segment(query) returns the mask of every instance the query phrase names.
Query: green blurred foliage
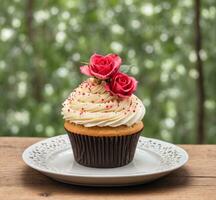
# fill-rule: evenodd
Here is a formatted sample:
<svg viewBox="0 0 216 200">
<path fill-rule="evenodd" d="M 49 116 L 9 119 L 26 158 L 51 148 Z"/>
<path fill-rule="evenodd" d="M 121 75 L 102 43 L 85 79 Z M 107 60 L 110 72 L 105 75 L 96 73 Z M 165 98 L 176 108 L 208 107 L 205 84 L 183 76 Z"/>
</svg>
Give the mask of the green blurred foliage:
<svg viewBox="0 0 216 200">
<path fill-rule="evenodd" d="M 51 136 L 64 133 L 63 122 L 60 114 L 61 104 L 67 96 L 85 77 L 80 74 L 79 69 L 81 62 L 86 62 L 93 53 L 107 54 L 111 52 L 119 54 L 123 59 L 123 63 L 132 67 L 126 69 L 128 73 L 136 77 L 139 81 L 139 86 L 137 94 L 143 101 L 147 110 L 144 120 L 145 128 L 143 135 L 162 139 L 176 143 L 195 143 L 196 133 L 196 79 L 198 75 L 195 66 L 196 57 L 194 51 L 194 28 L 193 24 L 194 10 L 193 0 L 170 1 L 148 0 L 75 0 L 71 1 L 65 0 L 59 0 L 39 1 L 33 0 L 32 21 L 30 17 L 32 13 L 27 3 L 31 1 L 12 0 L 10 1 L 1 1 L 0 12 L 0 92 L 1 96 L 0 105 L 0 135 L 21 136 Z M 216 6 L 214 0 L 204 0 L 202 4 L 202 15 L 203 49 L 200 54 L 204 64 L 206 100 L 205 104 L 206 112 L 205 128 L 206 132 L 206 143 L 216 143 L 216 70 L 215 66 L 216 60 Z"/>
</svg>

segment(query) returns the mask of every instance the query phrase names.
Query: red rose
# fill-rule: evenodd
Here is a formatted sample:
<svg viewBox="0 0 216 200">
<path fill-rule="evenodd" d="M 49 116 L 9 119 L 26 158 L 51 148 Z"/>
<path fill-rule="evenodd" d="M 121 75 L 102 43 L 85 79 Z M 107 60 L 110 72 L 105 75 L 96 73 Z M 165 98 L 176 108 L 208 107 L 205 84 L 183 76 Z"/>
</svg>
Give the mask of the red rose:
<svg viewBox="0 0 216 200">
<path fill-rule="evenodd" d="M 109 83 L 107 83 L 105 87 L 107 91 L 108 91 L 113 95 L 115 95 L 119 97 L 124 98 L 130 97 L 135 90 L 136 90 L 137 86 L 137 82 L 135 78 L 131 77 L 126 74 L 119 72 L 114 75 Z"/>
<path fill-rule="evenodd" d="M 82 73 L 88 76 L 93 76 L 95 77 L 103 80 L 111 78 L 119 69 L 121 64 L 121 59 L 118 55 L 114 54 L 109 54 L 105 56 L 99 55 L 100 54 L 95 54 L 91 56 L 89 65 L 82 66 L 80 67 L 81 73 Z"/>
</svg>

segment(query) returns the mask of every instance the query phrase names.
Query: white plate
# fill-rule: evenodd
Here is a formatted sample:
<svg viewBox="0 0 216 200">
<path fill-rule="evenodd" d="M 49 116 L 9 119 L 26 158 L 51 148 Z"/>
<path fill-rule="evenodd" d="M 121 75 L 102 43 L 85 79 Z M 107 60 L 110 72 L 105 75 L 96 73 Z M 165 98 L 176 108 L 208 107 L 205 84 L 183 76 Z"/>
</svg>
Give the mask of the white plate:
<svg viewBox="0 0 216 200">
<path fill-rule="evenodd" d="M 23 152 L 23 160 L 27 165 L 56 180 L 67 183 L 80 185 L 97 186 L 115 186 L 132 185 L 151 181 L 163 176 L 174 170 L 179 168 L 185 164 L 188 159 L 188 155 L 182 148 L 166 142 L 149 138 L 140 137 L 137 147 L 134 159 L 131 163 L 125 166 L 116 168 L 91 168 L 82 166 L 75 162 L 69 140 L 67 135 L 61 135 L 44 140 L 29 147 Z"/>
</svg>

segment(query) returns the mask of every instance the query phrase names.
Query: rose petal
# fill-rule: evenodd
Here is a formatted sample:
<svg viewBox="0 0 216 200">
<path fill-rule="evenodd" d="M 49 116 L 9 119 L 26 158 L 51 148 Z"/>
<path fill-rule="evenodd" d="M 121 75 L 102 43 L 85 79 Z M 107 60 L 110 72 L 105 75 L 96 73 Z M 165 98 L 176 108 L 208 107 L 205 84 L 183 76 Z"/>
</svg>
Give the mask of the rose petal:
<svg viewBox="0 0 216 200">
<path fill-rule="evenodd" d="M 109 87 L 109 90 L 108 90 L 111 94 L 119 97 L 120 98 L 127 98 L 131 96 L 134 91 L 135 91 L 137 87 L 137 83 L 136 79 L 123 73 L 119 72 L 118 72 L 112 77 L 111 81 L 107 87 Z"/>
<path fill-rule="evenodd" d="M 99 54 L 95 54 L 97 53 L 93 54 L 90 58 L 90 64 L 98 63 L 98 62 L 102 57 L 103 59 L 103 56 Z"/>
<path fill-rule="evenodd" d="M 98 73 L 96 73 L 93 71 L 91 71 L 91 74 L 97 78 L 100 79 L 104 80 L 108 79 L 107 75 L 103 75 Z"/>
<path fill-rule="evenodd" d="M 111 78 L 117 73 L 120 67 L 121 62 L 121 58 L 116 54 L 109 54 L 105 56 L 99 55 L 101 54 L 93 54 L 90 59 L 89 67 L 88 71 L 87 69 L 82 70 L 84 74 L 88 75 L 90 74 L 100 79 L 104 79 L 103 80 Z"/>
<path fill-rule="evenodd" d="M 91 76 L 91 73 L 89 69 L 89 66 L 85 65 L 86 66 L 81 66 L 80 69 L 81 73 L 87 75 L 87 76 Z"/>
<path fill-rule="evenodd" d="M 119 68 L 122 62 L 121 58 L 116 54 L 109 54 L 104 57 L 111 57 L 113 60 L 115 64 L 116 65 L 114 66 Z"/>
<path fill-rule="evenodd" d="M 138 82 L 135 78 L 131 77 L 131 78 L 133 82 L 133 90 L 131 91 L 135 92 L 137 88 Z"/>
<path fill-rule="evenodd" d="M 121 84 L 117 82 L 115 86 L 115 89 L 118 93 L 120 90 L 120 92 L 124 90 Z"/>
<path fill-rule="evenodd" d="M 110 57 L 113 62 L 114 66 L 113 65 L 114 72 L 117 72 L 119 69 L 122 62 L 121 58 L 116 54 L 109 54 L 105 56 L 108 57 L 110 60 Z M 113 73 L 112 75 L 114 75 Z"/>
<path fill-rule="evenodd" d="M 117 96 L 124 99 L 130 97 L 132 95 L 128 95 L 117 93 L 116 96 Z"/>
<path fill-rule="evenodd" d="M 106 91 L 110 91 L 111 89 L 110 88 L 110 84 L 108 83 L 104 85 L 106 86 L 105 87 Z"/>
<path fill-rule="evenodd" d="M 109 92 L 110 94 L 114 96 L 116 94 L 111 90 L 111 86 L 108 82 L 105 86 L 105 90 Z"/>
</svg>

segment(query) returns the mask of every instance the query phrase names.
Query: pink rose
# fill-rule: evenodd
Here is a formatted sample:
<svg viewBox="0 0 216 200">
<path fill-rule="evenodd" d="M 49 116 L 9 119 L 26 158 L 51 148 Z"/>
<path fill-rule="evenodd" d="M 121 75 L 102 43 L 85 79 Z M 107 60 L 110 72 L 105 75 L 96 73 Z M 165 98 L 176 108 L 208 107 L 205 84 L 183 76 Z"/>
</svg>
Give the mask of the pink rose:
<svg viewBox="0 0 216 200">
<path fill-rule="evenodd" d="M 95 77 L 103 80 L 111 78 L 115 73 L 117 73 L 120 67 L 121 63 L 121 59 L 118 55 L 114 54 L 109 54 L 105 56 L 104 56 L 97 54 L 93 54 L 90 59 L 90 63 L 88 65 L 82 66 L 80 67 L 81 73 L 82 73 L 88 76 L 93 76 Z"/>
<path fill-rule="evenodd" d="M 123 98 L 126 98 L 131 96 L 134 91 L 135 93 L 135 91 L 137 87 L 137 83 L 138 83 L 135 78 L 132 77 L 120 72 L 119 72 L 114 75 L 109 83 L 107 83 L 105 87 L 107 91 L 108 91 L 113 95 Z"/>
</svg>

